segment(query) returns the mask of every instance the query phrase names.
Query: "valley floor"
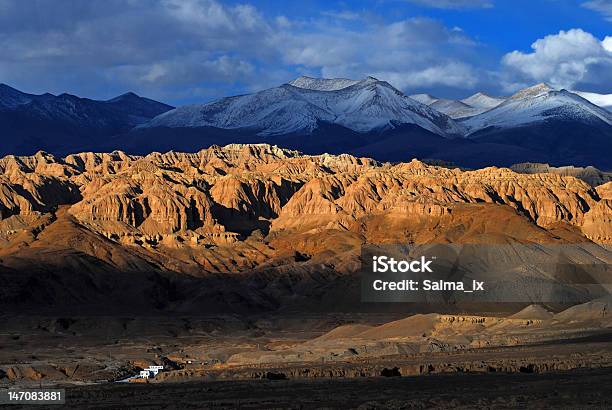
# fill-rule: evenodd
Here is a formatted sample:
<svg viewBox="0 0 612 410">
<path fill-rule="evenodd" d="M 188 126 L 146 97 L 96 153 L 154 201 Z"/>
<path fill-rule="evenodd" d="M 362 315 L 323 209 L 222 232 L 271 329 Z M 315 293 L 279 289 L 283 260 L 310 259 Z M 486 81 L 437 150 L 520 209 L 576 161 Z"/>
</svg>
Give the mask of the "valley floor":
<svg viewBox="0 0 612 410">
<path fill-rule="evenodd" d="M 402 409 L 425 408 L 489 408 L 493 409 L 514 408 L 610 408 L 612 404 L 612 391 L 604 387 L 612 385 L 612 367 L 598 369 L 588 369 L 540 374 L 450 374 L 415 377 L 405 377 L 309 380 L 196 382 L 172 384 L 78 386 L 67 390 L 67 402 L 64 408 L 162 408 L 258 409 L 262 408 L 291 409 L 316 408 L 349 408 L 372 409 L 381 408 Z"/>
<path fill-rule="evenodd" d="M 587 320 L 575 321 L 578 316 L 573 307 L 571 327 L 561 320 L 567 313 L 556 314 L 556 319 L 518 319 L 517 315 L 541 316 L 544 312 L 531 307 L 509 317 L 426 314 L 388 322 L 394 317 L 375 315 L 306 315 L 302 317 L 136 317 L 60 318 L 38 317 L 2 318 L 0 338 L 0 388 L 34 388 L 58 386 L 66 388 L 66 408 L 360 408 L 364 409 L 383 408 L 611 408 L 612 394 L 606 387 L 612 385 L 612 327 Z M 135 383 L 115 383 L 152 363 L 165 364 L 165 370 L 152 380 Z M 581 312 L 596 312 L 609 306 L 590 303 L 579 307 Z M 477 347 L 461 342 L 463 335 L 484 342 Z M 404 338 L 391 337 L 397 330 Z M 361 336 L 349 336 L 357 330 Z M 418 330 L 416 337 L 408 336 Z"/>
</svg>

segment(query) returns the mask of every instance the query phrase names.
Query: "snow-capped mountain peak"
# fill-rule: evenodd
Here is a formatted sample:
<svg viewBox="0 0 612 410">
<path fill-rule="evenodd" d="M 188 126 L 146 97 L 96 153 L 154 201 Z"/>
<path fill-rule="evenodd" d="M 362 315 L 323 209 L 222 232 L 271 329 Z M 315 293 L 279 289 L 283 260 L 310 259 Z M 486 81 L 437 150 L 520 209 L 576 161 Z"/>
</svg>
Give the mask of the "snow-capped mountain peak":
<svg viewBox="0 0 612 410">
<path fill-rule="evenodd" d="M 540 83 L 533 86 L 522 89 L 517 92 L 509 98 L 513 100 L 518 100 L 526 98 L 535 97 L 539 96 L 544 95 L 553 90 L 550 86 L 544 83 Z"/>
<path fill-rule="evenodd" d="M 463 99 L 460 101 L 474 108 L 489 109 L 497 106 L 505 101 L 505 98 L 493 97 L 489 95 L 482 92 L 479 92 L 471 96 Z"/>
<path fill-rule="evenodd" d="M 279 135 L 293 133 L 308 133 L 319 127 L 320 122 L 335 124 L 362 133 L 380 129 L 393 128 L 402 124 L 414 124 L 424 129 L 443 136 L 464 134 L 464 128 L 445 115 L 425 105 L 411 99 L 385 81 L 370 77 L 358 81 L 343 79 L 315 79 L 307 77 L 301 77 L 290 83 L 251 94 L 226 98 L 207 104 L 181 107 L 158 116 L 142 127 L 212 127 L 226 129 L 251 129 L 259 135 Z"/>
<path fill-rule="evenodd" d="M 612 125 L 612 115 L 604 109 L 573 93 L 566 90 L 555 90 L 545 84 L 539 84 L 519 91 L 497 107 L 463 121 L 471 133 L 490 127 L 503 128 L 518 127 L 555 120 L 585 123 L 593 123 L 602 122 L 608 125 Z"/>
<path fill-rule="evenodd" d="M 377 78 L 372 76 L 368 76 L 364 79 L 360 81 L 362 81 L 366 82 L 371 83 L 381 82 L 382 81 Z M 385 82 L 386 84 L 386 81 Z"/>
<path fill-rule="evenodd" d="M 483 111 L 481 109 L 472 107 L 468 105 L 461 101 L 454 100 L 448 99 L 438 99 L 430 104 L 430 108 L 431 107 L 450 116 L 451 118 L 456 119 L 468 117 L 475 115 Z"/>
<path fill-rule="evenodd" d="M 435 102 L 438 101 L 438 98 L 431 95 L 429 94 L 424 93 L 420 94 L 415 94 L 408 96 L 411 98 L 424 104 L 429 105 L 430 105 Z"/>
</svg>

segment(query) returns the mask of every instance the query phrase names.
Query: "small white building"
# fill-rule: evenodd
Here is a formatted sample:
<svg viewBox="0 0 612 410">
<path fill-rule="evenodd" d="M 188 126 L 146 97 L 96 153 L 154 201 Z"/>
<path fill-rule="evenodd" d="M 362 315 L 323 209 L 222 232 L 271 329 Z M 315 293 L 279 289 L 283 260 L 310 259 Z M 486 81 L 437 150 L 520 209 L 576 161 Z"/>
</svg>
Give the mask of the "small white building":
<svg viewBox="0 0 612 410">
<path fill-rule="evenodd" d="M 155 377 L 160 371 L 162 371 L 164 368 L 164 366 L 150 366 L 144 370 L 148 370 L 154 374 Z"/>
<path fill-rule="evenodd" d="M 148 379 L 150 378 L 154 378 L 159 372 L 163 370 L 164 366 L 150 366 L 139 372 L 141 373 L 140 374 L 140 378 Z"/>
</svg>

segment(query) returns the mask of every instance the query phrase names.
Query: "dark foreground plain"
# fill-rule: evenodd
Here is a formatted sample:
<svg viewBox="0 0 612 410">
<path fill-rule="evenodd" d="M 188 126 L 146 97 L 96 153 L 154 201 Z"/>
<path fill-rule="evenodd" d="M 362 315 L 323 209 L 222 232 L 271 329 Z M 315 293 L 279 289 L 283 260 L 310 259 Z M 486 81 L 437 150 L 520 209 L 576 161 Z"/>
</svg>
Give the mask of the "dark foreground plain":
<svg viewBox="0 0 612 410">
<path fill-rule="evenodd" d="M 516 408 L 572 408 L 603 409 L 612 407 L 612 368 L 601 368 L 539 374 L 461 374 L 408 377 L 384 377 L 357 379 L 283 380 L 195 382 L 175 384 L 138 384 L 120 385 L 114 384 L 72 387 L 67 389 L 65 408 L 94 408 L 115 409 L 126 408 L 171 409 L 175 408 L 248 409 L 274 408 L 279 409 L 344 408 L 374 409 L 381 408 L 403 409 L 434 408 L 488 408 L 493 409 Z"/>
</svg>

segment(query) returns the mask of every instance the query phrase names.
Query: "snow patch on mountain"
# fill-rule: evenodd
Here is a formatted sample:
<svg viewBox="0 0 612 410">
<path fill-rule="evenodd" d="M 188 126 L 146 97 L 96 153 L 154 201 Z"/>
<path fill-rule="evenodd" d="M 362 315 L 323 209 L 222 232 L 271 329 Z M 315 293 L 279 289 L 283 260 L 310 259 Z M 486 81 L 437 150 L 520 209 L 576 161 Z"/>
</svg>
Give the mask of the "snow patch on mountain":
<svg viewBox="0 0 612 410">
<path fill-rule="evenodd" d="M 335 78 L 331 79 L 321 78 L 314 78 L 306 76 L 301 76 L 287 83 L 295 87 L 312 90 L 323 91 L 336 91 L 356 84 L 360 81 L 343 78 Z"/>
<path fill-rule="evenodd" d="M 612 94 L 601 94 L 589 92 L 575 91 L 571 91 L 574 93 L 589 101 L 594 104 L 607 110 L 612 112 Z"/>
<path fill-rule="evenodd" d="M 439 99 L 429 105 L 431 107 L 449 116 L 454 119 L 464 118 L 476 115 L 481 113 L 487 110 L 486 108 L 476 108 L 457 100 Z"/>
<path fill-rule="evenodd" d="M 411 99 L 418 101 L 431 107 L 449 116 L 454 119 L 459 119 L 477 115 L 503 102 L 503 99 L 497 99 L 488 96 L 482 93 L 478 93 L 463 100 L 456 100 L 440 98 L 427 94 L 418 94 L 410 95 Z M 471 101 L 474 105 L 471 104 L 467 101 Z"/>
</svg>

